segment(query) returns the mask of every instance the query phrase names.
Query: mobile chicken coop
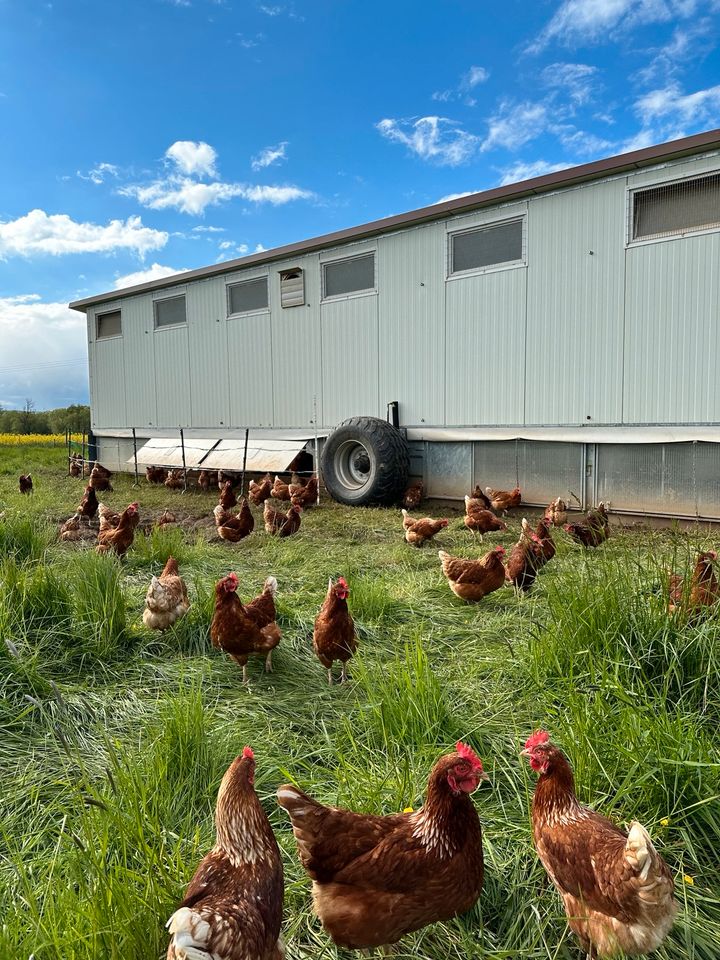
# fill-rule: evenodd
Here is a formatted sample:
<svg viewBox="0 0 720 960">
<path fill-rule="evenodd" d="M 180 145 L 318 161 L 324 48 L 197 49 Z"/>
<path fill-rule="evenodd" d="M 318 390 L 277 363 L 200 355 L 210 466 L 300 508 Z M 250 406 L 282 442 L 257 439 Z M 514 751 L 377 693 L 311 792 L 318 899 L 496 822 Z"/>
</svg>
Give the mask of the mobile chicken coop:
<svg viewBox="0 0 720 960">
<path fill-rule="evenodd" d="M 519 484 L 530 504 L 573 493 L 583 506 L 605 499 L 619 512 L 720 519 L 720 130 L 713 131 L 444 202 L 353 228 L 69 304 L 87 315 L 93 429 L 103 464 L 129 470 L 135 433 L 140 464 L 179 465 L 179 430 L 188 467 L 213 467 L 284 470 L 302 449 L 312 453 L 319 435 L 324 481 L 335 498 L 359 504 L 392 498 L 411 475 L 423 477 L 427 496 L 460 498 L 477 482 L 503 488 Z"/>
</svg>

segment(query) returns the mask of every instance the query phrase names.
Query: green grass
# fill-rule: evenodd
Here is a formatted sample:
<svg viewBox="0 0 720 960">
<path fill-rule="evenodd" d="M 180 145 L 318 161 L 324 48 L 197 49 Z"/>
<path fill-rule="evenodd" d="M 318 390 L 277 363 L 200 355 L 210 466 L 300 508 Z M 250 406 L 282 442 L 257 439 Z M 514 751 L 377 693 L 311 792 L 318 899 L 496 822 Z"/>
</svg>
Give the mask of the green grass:
<svg viewBox="0 0 720 960">
<path fill-rule="evenodd" d="M 435 548 L 414 549 L 403 543 L 398 510 L 351 510 L 328 502 L 304 515 L 300 535 L 284 540 L 268 538 L 256 513 L 256 531 L 236 546 L 215 539 L 211 495 L 172 492 L 119 476 L 105 502 L 118 509 L 137 498 L 143 521 L 172 509 L 183 527 L 146 532 L 124 560 L 94 554 L 91 545 L 57 543 L 56 529 L 81 500 L 83 482 L 63 476 L 63 450 L 4 448 L 0 467 L 0 555 L 0 776 L 0 958 L 144 960 L 163 957 L 168 942 L 164 927 L 201 857 L 212 846 L 214 800 L 223 771 L 246 742 L 254 746 L 258 763 L 256 786 L 283 850 L 286 870 L 285 935 L 290 959 L 340 956 L 311 913 L 309 883 L 299 865 L 287 818 L 274 802 L 275 788 L 292 779 L 321 800 L 381 814 L 421 805 L 430 766 L 460 737 L 474 744 L 492 780 L 474 796 L 484 828 L 487 879 L 479 902 L 468 915 L 407 937 L 398 955 L 426 960 L 557 960 L 578 957 L 560 903 L 533 851 L 528 813 L 535 779 L 518 754 L 524 739 L 537 725 L 547 727 L 572 760 L 580 797 L 619 821 L 642 820 L 676 875 L 682 909 L 673 933 L 657 956 L 665 960 L 712 960 L 720 940 L 720 762 L 717 731 L 720 718 L 720 615 L 692 626 L 667 616 L 662 597 L 668 568 L 689 569 L 695 549 L 713 545 L 707 532 L 619 530 L 601 550 L 585 553 L 560 534 L 558 556 L 543 572 L 533 593 L 519 601 L 507 587 L 473 607 L 454 598 L 443 579 Z M 283 636 L 270 676 L 251 660 L 249 688 L 243 688 L 238 667 L 209 644 L 214 581 L 231 570 L 238 572 L 241 596 L 254 596 L 270 573 L 279 581 L 278 610 Z M 348 685 L 330 687 L 311 647 L 312 624 L 331 576 L 347 577 L 360 641 Z M 179 559 L 193 602 L 189 615 L 164 635 L 151 635 L 141 623 L 145 588 L 171 553 Z M 517 538 L 521 516 L 512 517 L 509 531 L 476 544 L 463 528 L 458 510 L 448 505 L 430 512 L 454 518 L 437 545 L 470 557 Z M 32 470 L 36 492 L 29 498 L 17 494 L 17 474 Z"/>
</svg>

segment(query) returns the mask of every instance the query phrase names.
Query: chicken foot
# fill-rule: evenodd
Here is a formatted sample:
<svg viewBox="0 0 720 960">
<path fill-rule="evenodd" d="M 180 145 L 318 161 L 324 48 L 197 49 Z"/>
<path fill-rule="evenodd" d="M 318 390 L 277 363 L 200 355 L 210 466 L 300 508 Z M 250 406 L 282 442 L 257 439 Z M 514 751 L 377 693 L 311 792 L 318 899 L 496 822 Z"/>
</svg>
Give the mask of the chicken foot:
<svg viewBox="0 0 720 960">
<path fill-rule="evenodd" d="M 270 650 L 267 655 L 265 663 L 265 672 L 272 672 L 272 650 Z"/>
</svg>

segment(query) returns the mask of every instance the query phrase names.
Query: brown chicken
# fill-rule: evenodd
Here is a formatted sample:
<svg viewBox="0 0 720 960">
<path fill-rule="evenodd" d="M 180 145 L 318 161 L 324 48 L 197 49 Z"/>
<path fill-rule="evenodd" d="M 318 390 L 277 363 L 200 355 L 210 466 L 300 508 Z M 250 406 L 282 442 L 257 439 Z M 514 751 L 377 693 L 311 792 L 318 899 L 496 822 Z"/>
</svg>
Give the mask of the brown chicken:
<svg viewBox="0 0 720 960">
<path fill-rule="evenodd" d="M 157 529 L 163 529 L 168 526 L 173 525 L 177 523 L 177 519 L 175 514 L 168 510 L 164 510 L 160 517 L 155 522 L 154 527 Z"/>
<path fill-rule="evenodd" d="M 283 960 L 285 953 L 280 933 L 284 890 L 282 860 L 272 829 L 254 790 L 255 761 L 253 751 L 247 745 L 224 775 L 218 794 L 215 814 L 216 844 L 200 863 L 180 905 L 167 923 L 171 937 L 166 960 Z"/>
<path fill-rule="evenodd" d="M 311 507 L 317 504 L 318 485 L 318 481 L 316 477 L 311 477 L 305 485 L 300 485 L 290 484 L 289 489 L 291 502 L 295 505 L 305 508 Z"/>
<path fill-rule="evenodd" d="M 534 584 L 540 568 L 543 564 L 542 548 L 538 536 L 530 530 L 524 528 L 521 537 L 511 550 L 506 566 L 506 578 L 515 588 L 518 594 L 528 592 Z"/>
<path fill-rule="evenodd" d="M 498 546 L 478 560 L 471 560 L 454 557 L 441 550 L 438 554 L 442 564 L 442 570 L 449 583 L 451 590 L 462 599 L 474 603 L 505 584 L 505 568 L 502 562 L 506 552 L 503 547 Z"/>
<path fill-rule="evenodd" d="M 156 466 L 146 466 L 146 478 L 149 483 L 156 484 L 164 484 L 167 478 L 168 474 L 167 470 L 165 468 Z"/>
<path fill-rule="evenodd" d="M 497 490 L 486 486 L 485 491 L 489 498 L 493 509 L 504 513 L 509 509 L 520 506 L 521 502 L 521 492 L 519 486 L 510 491 Z"/>
<path fill-rule="evenodd" d="M 236 474 L 219 469 L 217 472 L 217 483 L 218 489 L 222 489 L 228 481 L 234 489 L 238 481 Z"/>
<path fill-rule="evenodd" d="M 408 485 L 403 495 L 402 504 L 403 508 L 409 511 L 417 509 L 422 501 L 423 497 L 423 482 L 418 480 Z"/>
<path fill-rule="evenodd" d="M 285 514 L 277 511 L 266 501 L 264 507 L 263 517 L 266 531 L 271 534 L 276 534 L 280 537 L 286 537 L 294 534 L 300 529 L 302 508 L 293 504 L 289 508 Z"/>
<path fill-rule="evenodd" d="M 601 501 L 597 508 L 588 512 L 582 522 L 567 524 L 563 527 L 573 540 L 585 547 L 597 547 L 607 540 L 610 535 L 609 521 L 605 504 Z"/>
<path fill-rule="evenodd" d="M 228 480 L 224 484 L 220 490 L 219 497 L 219 504 L 224 510 L 228 511 L 233 507 L 237 505 L 237 498 L 234 492 L 232 482 Z"/>
<path fill-rule="evenodd" d="M 478 483 L 476 485 L 470 495 L 470 500 L 478 500 L 482 501 L 483 508 L 489 510 L 493 508 L 490 500 Z"/>
<path fill-rule="evenodd" d="M 446 519 L 433 519 L 428 517 L 420 518 L 411 518 L 407 510 L 403 508 L 401 512 L 403 516 L 403 527 L 405 531 L 405 540 L 410 544 L 421 548 L 425 543 L 433 539 L 436 534 L 442 529 L 447 528 L 449 521 Z"/>
<path fill-rule="evenodd" d="M 213 478 L 211 473 L 207 470 L 200 470 L 200 471 L 197 477 L 197 484 L 199 488 L 205 492 L 209 492 L 213 483 Z"/>
<path fill-rule="evenodd" d="M 567 503 L 559 497 L 552 501 L 546 508 L 544 514 L 544 518 L 548 520 L 553 526 L 563 526 L 567 521 Z"/>
<path fill-rule="evenodd" d="M 138 502 L 129 505 L 121 515 L 116 526 L 112 527 L 107 519 L 103 528 L 103 518 L 101 514 L 100 530 L 98 534 L 98 545 L 95 552 L 104 553 L 113 551 L 119 556 L 123 556 L 133 543 L 135 531 L 139 521 Z"/>
<path fill-rule="evenodd" d="M 99 505 L 96 494 L 95 489 L 88 484 L 85 488 L 83 497 L 77 509 L 77 514 L 84 517 L 88 520 L 92 520 L 95 516 L 98 510 Z"/>
<path fill-rule="evenodd" d="M 19 492 L 22 494 L 27 494 L 32 493 L 33 489 L 33 484 L 31 474 L 25 475 L 20 475 L 19 480 Z"/>
<path fill-rule="evenodd" d="M 69 464 L 69 475 L 74 478 L 79 478 L 82 474 L 82 456 L 75 454 L 73 454 L 70 459 Z"/>
<path fill-rule="evenodd" d="M 98 505 L 99 523 L 99 529 L 101 533 L 106 532 L 117 527 L 120 521 L 121 514 L 112 510 L 105 504 L 101 501 Z"/>
<path fill-rule="evenodd" d="M 272 672 L 272 650 L 280 643 L 281 633 L 277 624 L 274 598 L 277 591 L 277 580 L 273 577 L 267 578 L 262 593 L 245 606 L 237 595 L 238 578 L 235 573 L 231 573 L 215 585 L 215 608 L 210 630 L 213 646 L 226 652 L 243 668 L 243 682 L 248 683 L 247 662 L 250 655 L 265 655 L 265 672 Z"/>
<path fill-rule="evenodd" d="M 147 591 L 143 616 L 143 623 L 148 629 L 165 631 L 188 612 L 190 605 L 186 586 L 178 571 L 178 564 L 174 557 L 170 556 L 167 561 L 159 577 L 153 576 Z"/>
<path fill-rule="evenodd" d="M 266 473 L 264 477 L 259 481 L 251 480 L 249 484 L 249 498 L 250 502 L 257 506 L 261 505 L 271 496 L 272 484 L 272 479 L 270 474 Z"/>
<path fill-rule="evenodd" d="M 680 612 L 691 615 L 692 620 L 696 620 L 720 599 L 720 585 L 715 575 L 713 566 L 718 554 L 714 551 L 707 551 L 698 553 L 694 571 L 688 584 L 681 575 L 671 573 L 669 580 L 669 602 L 668 609 L 669 613 Z"/>
<path fill-rule="evenodd" d="M 59 532 L 60 540 L 65 542 L 72 541 L 76 541 L 82 539 L 82 527 L 80 515 L 76 514 L 65 522 L 60 528 Z"/>
<path fill-rule="evenodd" d="M 313 882 L 314 909 L 331 938 L 339 947 L 362 949 L 394 944 L 407 934 L 435 922 L 445 920 L 469 910 L 478 899 L 483 885 L 483 858 L 481 826 L 470 795 L 486 777 L 480 761 L 471 748 L 458 741 L 456 751 L 437 760 L 430 774 L 425 804 L 416 812 L 381 816 L 357 813 L 321 804 L 290 783 L 278 788 L 278 802 L 290 815 L 301 862 Z"/>
<path fill-rule="evenodd" d="M 277 474 L 271 489 L 271 496 L 275 499 L 283 501 L 289 501 L 290 497 L 289 484 L 285 483 Z"/>
<path fill-rule="evenodd" d="M 242 498 L 240 510 L 237 514 L 233 514 L 226 510 L 219 504 L 215 507 L 213 511 L 218 534 L 224 540 L 235 543 L 248 536 L 254 529 L 255 521 L 246 499 Z"/>
<path fill-rule="evenodd" d="M 164 485 L 169 489 L 178 490 L 183 489 L 185 485 L 184 474 L 183 469 L 171 469 L 164 481 Z"/>
<path fill-rule="evenodd" d="M 645 828 L 635 820 L 627 833 L 593 810 L 580 804 L 575 794 L 573 774 L 565 757 L 550 741 L 546 731 L 537 731 L 526 741 L 523 753 L 539 776 L 532 803 L 533 836 L 539 858 L 563 900 L 570 926 L 591 958 L 643 955 L 657 949 L 671 928 L 678 907 L 673 895 L 673 879 L 665 863 L 655 849 Z"/>
<path fill-rule="evenodd" d="M 472 498 L 465 495 L 465 512 L 464 525 L 475 534 L 479 534 L 481 542 L 485 533 L 496 531 L 506 531 L 508 526 L 484 505 L 487 498 Z"/>
<path fill-rule="evenodd" d="M 556 555 L 556 546 L 550 531 L 551 522 L 547 517 L 543 517 L 538 523 L 534 533 L 540 545 L 540 568 L 548 562 Z M 532 541 L 532 533 L 529 522 L 523 517 L 522 524 L 523 536 Z"/>
<path fill-rule="evenodd" d="M 112 472 L 105 468 L 97 461 L 91 470 L 89 480 L 89 485 L 97 491 L 107 491 L 112 492 L 113 488 L 110 482 Z"/>
<path fill-rule="evenodd" d="M 335 584 L 330 578 L 325 600 L 315 620 L 313 636 L 313 648 L 321 664 L 327 669 L 328 681 L 332 686 L 332 668 L 334 660 L 339 660 L 342 666 L 340 683 L 346 681 L 346 664 L 356 651 L 358 645 L 355 633 L 354 623 L 347 606 L 347 599 L 349 595 L 349 588 L 344 578 L 340 577 Z"/>
</svg>

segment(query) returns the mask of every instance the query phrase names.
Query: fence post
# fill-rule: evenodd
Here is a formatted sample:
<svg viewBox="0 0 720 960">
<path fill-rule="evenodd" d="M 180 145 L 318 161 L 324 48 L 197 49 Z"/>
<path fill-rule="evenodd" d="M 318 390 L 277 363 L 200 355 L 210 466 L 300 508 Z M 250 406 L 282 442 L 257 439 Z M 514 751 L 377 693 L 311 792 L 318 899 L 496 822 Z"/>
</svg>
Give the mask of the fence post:
<svg viewBox="0 0 720 960">
<path fill-rule="evenodd" d="M 245 495 L 245 480 L 246 466 L 248 445 L 249 433 L 249 428 L 246 428 L 245 435 L 245 439 L 243 461 L 242 473 L 241 486 L 241 495 Z"/>
<path fill-rule="evenodd" d="M 180 431 L 181 447 L 184 478 L 183 483 L 183 494 L 187 489 L 187 480 L 186 459 L 185 455 L 184 434 L 183 428 L 181 426 Z"/>
<path fill-rule="evenodd" d="M 138 474 L 137 451 L 136 436 L 136 432 L 135 428 L 132 428 L 133 445 L 134 465 L 135 478 L 135 482 L 134 486 L 137 487 L 139 484 Z"/>
</svg>

